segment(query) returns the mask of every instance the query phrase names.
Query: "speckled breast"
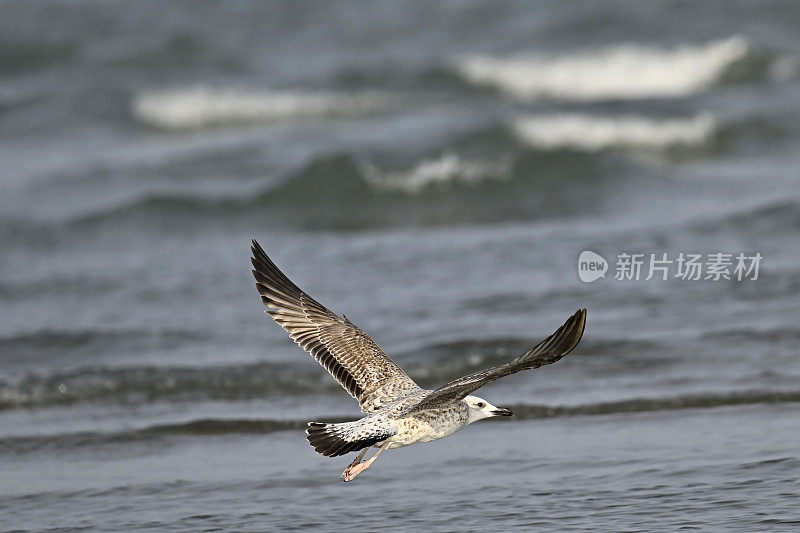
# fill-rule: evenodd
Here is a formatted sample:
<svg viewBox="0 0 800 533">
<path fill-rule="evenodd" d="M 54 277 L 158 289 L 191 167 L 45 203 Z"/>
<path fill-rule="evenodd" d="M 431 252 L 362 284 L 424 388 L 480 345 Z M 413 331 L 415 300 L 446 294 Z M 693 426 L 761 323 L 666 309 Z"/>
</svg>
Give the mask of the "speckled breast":
<svg viewBox="0 0 800 533">
<path fill-rule="evenodd" d="M 467 425 L 469 408 L 463 401 L 445 409 L 438 409 L 425 411 L 397 420 L 398 432 L 396 436 L 392 438 L 393 443 L 389 448 L 396 448 L 416 443 L 432 441 L 452 434 Z"/>
</svg>

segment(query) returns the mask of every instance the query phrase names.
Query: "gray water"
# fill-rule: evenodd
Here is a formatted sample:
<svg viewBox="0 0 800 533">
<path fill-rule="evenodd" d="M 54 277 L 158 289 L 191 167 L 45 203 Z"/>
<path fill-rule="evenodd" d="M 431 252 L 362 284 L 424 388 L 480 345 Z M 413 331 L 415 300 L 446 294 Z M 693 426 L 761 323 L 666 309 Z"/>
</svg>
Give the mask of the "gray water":
<svg viewBox="0 0 800 533">
<path fill-rule="evenodd" d="M 274 530 L 589 531 L 791 531 L 800 526 L 800 361 L 797 356 L 800 283 L 800 151 L 800 14 L 794 2 L 658 3 L 493 3 L 49 2 L 3 1 L 0 24 L 0 529 L 7 531 L 270 531 Z M 330 459 L 316 454 L 303 438 L 306 421 L 356 419 L 361 413 L 348 395 L 264 315 L 250 272 L 248 244 L 253 236 L 304 290 L 369 333 L 415 379 L 426 388 L 510 359 L 548 335 L 579 307 L 588 308 L 587 332 L 577 350 L 555 365 L 505 378 L 478 392 L 493 403 L 514 408 L 515 418 L 477 423 L 447 439 L 386 453 L 350 485 L 338 480 L 350 457 Z M 761 253 L 759 279 L 699 280 L 662 279 L 615 280 L 619 253 Z M 577 275 L 578 255 L 588 249 L 610 261 L 606 278 L 584 284 Z"/>
</svg>

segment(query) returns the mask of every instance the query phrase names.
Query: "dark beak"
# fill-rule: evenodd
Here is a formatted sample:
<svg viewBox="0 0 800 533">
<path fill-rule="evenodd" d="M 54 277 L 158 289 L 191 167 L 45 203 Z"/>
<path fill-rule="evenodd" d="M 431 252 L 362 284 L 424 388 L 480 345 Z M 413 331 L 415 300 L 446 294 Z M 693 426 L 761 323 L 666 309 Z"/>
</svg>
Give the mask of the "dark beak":
<svg viewBox="0 0 800 533">
<path fill-rule="evenodd" d="M 498 407 L 498 408 L 490 412 L 494 415 L 497 416 L 512 416 L 514 411 L 510 411 L 512 410 L 506 408 Z"/>
</svg>

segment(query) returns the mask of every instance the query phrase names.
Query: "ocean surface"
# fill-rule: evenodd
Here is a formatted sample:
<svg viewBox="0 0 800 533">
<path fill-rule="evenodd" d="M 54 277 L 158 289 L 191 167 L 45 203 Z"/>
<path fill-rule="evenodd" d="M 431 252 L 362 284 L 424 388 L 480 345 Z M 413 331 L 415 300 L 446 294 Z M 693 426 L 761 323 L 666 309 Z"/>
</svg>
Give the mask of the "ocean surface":
<svg viewBox="0 0 800 533">
<path fill-rule="evenodd" d="M 798 531 L 800 519 L 800 9 L 796 2 L 374 2 L 160 2 L 2 0 L 0 36 L 0 531 L 677 531 Z M 421 385 L 432 388 L 475 370 L 507 361 L 547 336 L 578 308 L 588 308 L 587 332 L 576 350 L 557 364 L 499 380 L 477 393 L 517 416 L 473 425 L 447 439 L 388 452 L 349 485 L 338 478 L 352 457 L 322 458 L 305 441 L 306 421 L 358 419 L 358 407 L 333 379 L 265 316 L 250 273 L 249 239 L 256 237 L 281 268 L 307 292 L 366 331 Z M 677 271 L 680 253 L 732 256 L 731 279 L 683 279 Z M 638 253 L 671 259 L 667 280 L 644 264 L 639 279 L 617 279 L 620 256 Z M 605 278 L 583 283 L 578 274 L 578 256 L 588 249 L 608 260 Z M 732 271 L 739 253 L 763 259 L 741 282 Z"/>
</svg>

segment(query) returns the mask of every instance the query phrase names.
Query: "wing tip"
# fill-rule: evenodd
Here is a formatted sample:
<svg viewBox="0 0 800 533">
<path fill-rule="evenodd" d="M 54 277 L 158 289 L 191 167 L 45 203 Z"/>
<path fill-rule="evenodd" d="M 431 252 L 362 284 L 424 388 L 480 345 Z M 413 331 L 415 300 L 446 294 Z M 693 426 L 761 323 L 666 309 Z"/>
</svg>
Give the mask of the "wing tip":
<svg viewBox="0 0 800 533">
<path fill-rule="evenodd" d="M 251 260 L 256 268 L 260 268 L 257 262 L 267 260 L 268 262 L 267 264 L 271 263 L 271 261 L 266 253 L 263 248 L 255 238 L 251 238 L 251 243 L 250 247 L 252 256 Z"/>
<path fill-rule="evenodd" d="M 577 317 L 577 322 L 579 325 L 580 332 L 578 340 L 580 340 L 580 336 L 582 336 L 585 326 L 588 313 L 586 308 L 580 308 L 573 316 Z"/>
<path fill-rule="evenodd" d="M 586 319 L 588 314 L 586 308 L 581 308 L 568 319 L 562 327 L 566 330 L 565 332 L 566 336 L 564 346 L 564 350 L 563 355 L 566 355 L 574 349 L 579 343 L 585 330 Z"/>
<path fill-rule="evenodd" d="M 581 308 L 572 315 L 551 335 L 513 361 L 515 363 L 539 361 L 539 366 L 553 363 L 570 353 L 579 343 L 584 333 L 587 314 L 586 308 Z"/>
</svg>

